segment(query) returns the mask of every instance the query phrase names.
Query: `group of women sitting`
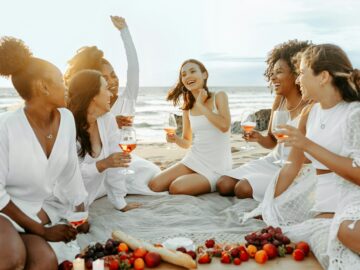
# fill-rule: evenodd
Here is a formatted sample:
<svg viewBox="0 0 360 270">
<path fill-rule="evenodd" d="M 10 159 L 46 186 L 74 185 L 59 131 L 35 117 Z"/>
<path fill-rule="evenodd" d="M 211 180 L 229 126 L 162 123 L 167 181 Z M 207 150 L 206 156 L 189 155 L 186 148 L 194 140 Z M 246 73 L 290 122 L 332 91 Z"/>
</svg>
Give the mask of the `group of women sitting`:
<svg viewBox="0 0 360 270">
<path fill-rule="evenodd" d="M 291 117 L 287 124 L 280 127 L 284 133 L 286 156 L 290 163 L 282 167 L 273 163 L 280 156 L 278 143 L 270 129 L 266 135 L 254 131 L 244 138 L 272 150 L 267 156 L 233 169 L 230 142 L 230 112 L 226 92 L 210 92 L 207 86 L 208 72 L 201 62 L 190 58 L 181 65 L 177 84 L 168 92 L 167 100 L 183 107 L 183 135 L 167 134 L 167 141 L 190 150 L 180 162 L 161 172 L 152 162 L 120 151 L 118 128 L 132 124 L 129 118 L 114 117 L 134 110 L 139 86 L 139 67 L 135 49 L 127 26 L 123 18 L 112 17 L 113 24 L 121 33 L 128 61 L 127 84 L 124 91 L 119 91 L 119 81 L 111 65 L 97 47 L 82 47 L 70 61 L 65 76 L 50 62 L 34 57 L 22 41 L 11 37 L 3 37 L 0 41 L 0 75 L 11 77 L 14 87 L 25 102 L 23 107 L 10 114 L 0 124 L 0 135 L 0 269 L 57 269 L 57 245 L 75 239 L 78 232 L 88 232 L 88 222 L 76 229 L 61 222 L 67 211 L 82 211 L 90 206 L 95 199 L 106 195 L 117 210 L 126 211 L 141 206 L 136 203 L 127 204 L 124 198 L 127 194 L 155 194 L 166 190 L 171 194 L 199 195 L 217 190 L 221 195 L 255 199 L 261 203 L 247 218 L 260 213 L 266 223 L 283 227 L 288 234 L 310 242 L 317 257 L 323 266 L 330 269 L 355 269 L 360 260 L 360 186 L 360 72 L 354 68 L 344 51 L 336 45 L 328 44 L 315 45 L 305 42 L 294 40 L 278 45 L 269 53 L 265 75 L 276 94 L 271 115 L 280 110 L 288 111 Z M 129 167 L 135 171 L 133 175 L 118 174 L 119 167 Z"/>
</svg>

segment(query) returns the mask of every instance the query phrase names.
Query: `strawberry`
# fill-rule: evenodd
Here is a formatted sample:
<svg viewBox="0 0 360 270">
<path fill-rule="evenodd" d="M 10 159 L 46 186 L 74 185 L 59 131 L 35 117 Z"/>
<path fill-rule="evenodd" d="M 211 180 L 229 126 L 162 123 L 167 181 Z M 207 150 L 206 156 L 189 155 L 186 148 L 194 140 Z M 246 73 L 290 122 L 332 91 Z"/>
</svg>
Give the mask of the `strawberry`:
<svg viewBox="0 0 360 270">
<path fill-rule="evenodd" d="M 199 264 L 207 264 L 211 262 L 211 257 L 208 253 L 204 253 L 200 255 L 198 261 Z"/>
<path fill-rule="evenodd" d="M 222 262 L 220 263 L 226 264 L 230 264 L 231 262 L 231 256 L 228 254 L 223 254 L 220 261 Z"/>
<path fill-rule="evenodd" d="M 299 249 L 295 249 L 292 254 L 293 258 L 297 261 L 302 261 L 304 259 L 305 255 L 306 254 L 302 251 L 304 250 Z"/>
<path fill-rule="evenodd" d="M 243 261 L 248 261 L 249 260 L 249 256 L 247 252 L 245 251 L 241 251 L 240 254 L 240 256 L 239 256 L 242 262 Z"/>
<path fill-rule="evenodd" d="M 235 258 L 239 256 L 239 249 L 237 248 L 233 248 L 230 252 L 232 258 Z"/>
<path fill-rule="evenodd" d="M 213 239 L 209 239 L 205 241 L 205 246 L 208 248 L 213 248 L 215 244 L 215 240 Z"/>
<path fill-rule="evenodd" d="M 112 260 L 109 265 L 109 270 L 118 270 L 119 266 L 119 264 L 118 260 Z"/>
<path fill-rule="evenodd" d="M 305 242 L 302 241 L 298 243 L 297 242 L 296 249 L 301 249 L 304 253 L 306 257 L 309 254 L 310 250 L 310 249 L 309 245 Z"/>
<path fill-rule="evenodd" d="M 235 258 L 233 261 L 234 264 L 236 265 L 240 265 L 241 263 L 241 259 L 239 258 Z"/>
<path fill-rule="evenodd" d="M 246 250 L 245 246 L 238 246 L 239 253 L 240 252 L 246 252 Z"/>
<path fill-rule="evenodd" d="M 285 249 L 286 247 L 286 254 L 292 254 L 294 250 L 294 248 L 290 245 L 286 245 Z"/>
</svg>

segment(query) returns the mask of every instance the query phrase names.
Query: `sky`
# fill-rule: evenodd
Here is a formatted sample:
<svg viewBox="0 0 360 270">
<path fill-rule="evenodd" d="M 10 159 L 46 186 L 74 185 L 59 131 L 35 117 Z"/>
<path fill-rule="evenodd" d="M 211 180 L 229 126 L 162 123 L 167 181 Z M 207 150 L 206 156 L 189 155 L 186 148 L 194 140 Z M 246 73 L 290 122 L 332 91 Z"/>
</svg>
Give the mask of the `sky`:
<svg viewBox="0 0 360 270">
<path fill-rule="evenodd" d="M 69 59 L 74 55 L 77 49 L 83 46 L 95 45 L 104 51 L 106 57 L 113 65 L 120 79 L 120 85 L 125 86 L 127 64 L 120 36 L 110 21 L 109 15 L 117 15 L 125 17 L 138 53 L 140 65 L 140 86 L 170 86 L 177 81 L 180 64 L 188 58 L 194 58 L 203 62 L 209 71 L 209 86 L 255 86 L 266 85 L 263 75 L 266 66 L 264 62 L 267 54 L 274 46 L 290 39 L 310 40 L 314 43 L 334 43 L 342 47 L 347 53 L 355 67 L 360 68 L 360 0 L 193 0 L 44 0 L 0 0 L 0 36 L 12 36 L 22 39 L 31 49 L 34 55 L 52 62 L 64 72 Z M 10 81 L 0 77 L 0 87 L 12 86 Z"/>
</svg>

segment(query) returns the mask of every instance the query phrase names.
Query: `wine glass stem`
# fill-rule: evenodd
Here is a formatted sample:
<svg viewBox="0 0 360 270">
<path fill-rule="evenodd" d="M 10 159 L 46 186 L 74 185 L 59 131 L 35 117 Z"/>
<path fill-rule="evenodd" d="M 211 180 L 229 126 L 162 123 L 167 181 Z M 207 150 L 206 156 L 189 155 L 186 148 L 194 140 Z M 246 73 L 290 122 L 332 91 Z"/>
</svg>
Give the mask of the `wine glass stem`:
<svg viewBox="0 0 360 270">
<path fill-rule="evenodd" d="M 280 152 L 280 163 L 281 165 L 284 164 L 283 156 L 284 144 L 285 143 L 279 143 L 279 146 L 280 150 L 279 148 Z"/>
</svg>

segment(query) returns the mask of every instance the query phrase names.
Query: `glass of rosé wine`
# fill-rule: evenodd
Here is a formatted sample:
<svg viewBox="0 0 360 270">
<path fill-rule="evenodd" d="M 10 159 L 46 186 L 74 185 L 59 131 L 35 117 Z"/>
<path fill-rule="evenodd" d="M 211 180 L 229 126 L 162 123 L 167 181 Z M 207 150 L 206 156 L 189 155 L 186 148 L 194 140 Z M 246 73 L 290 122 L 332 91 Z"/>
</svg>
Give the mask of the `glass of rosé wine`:
<svg viewBox="0 0 360 270">
<path fill-rule="evenodd" d="M 119 145 L 123 152 L 125 152 L 129 154 L 135 149 L 137 144 L 136 137 L 136 133 L 134 128 L 130 127 L 122 127 L 124 128 L 120 129 L 120 140 Z M 130 174 L 134 174 L 134 171 L 126 168 L 125 168 L 121 170 L 120 173 L 125 175 Z"/>
<path fill-rule="evenodd" d="M 243 129 L 244 133 L 244 137 L 246 137 L 250 136 L 250 135 L 256 126 L 256 121 L 255 112 L 256 111 L 247 109 L 248 110 L 243 111 L 240 118 L 241 122 L 241 128 Z M 256 148 L 255 147 L 250 145 L 247 139 L 246 138 L 246 142 L 245 146 L 240 147 L 241 150 L 246 151 L 252 150 Z"/>
<path fill-rule="evenodd" d="M 173 113 L 166 113 L 164 119 L 164 130 L 166 133 L 166 135 L 174 135 L 176 134 L 177 124 L 175 116 Z M 166 148 L 169 149 L 175 149 L 175 146 L 174 148 L 172 143 L 171 145 Z"/>
<path fill-rule="evenodd" d="M 274 164 L 278 164 L 282 166 L 286 164 L 290 164 L 291 162 L 284 160 L 283 156 L 284 146 L 284 142 L 279 142 L 279 140 L 283 139 L 287 137 L 287 135 L 283 134 L 284 130 L 284 129 L 279 128 L 280 125 L 286 125 L 290 118 L 290 114 L 288 111 L 284 110 L 276 110 L 273 115 L 272 122 L 271 131 L 272 133 L 278 141 L 279 147 L 280 159 L 273 162 Z"/>
</svg>

